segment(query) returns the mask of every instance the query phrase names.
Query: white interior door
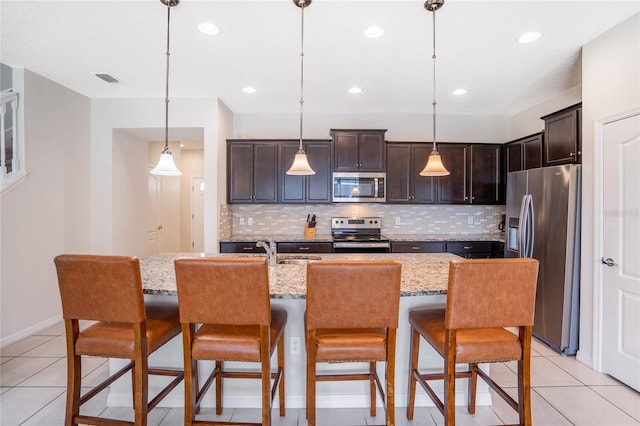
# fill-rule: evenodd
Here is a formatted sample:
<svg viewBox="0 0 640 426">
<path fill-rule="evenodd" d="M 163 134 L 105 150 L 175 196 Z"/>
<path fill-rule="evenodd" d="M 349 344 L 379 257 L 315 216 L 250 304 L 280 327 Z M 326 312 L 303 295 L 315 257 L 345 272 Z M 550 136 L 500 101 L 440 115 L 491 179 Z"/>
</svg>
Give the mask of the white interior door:
<svg viewBox="0 0 640 426">
<path fill-rule="evenodd" d="M 152 255 L 162 252 L 162 247 L 162 179 L 158 176 L 148 174 L 148 251 L 147 255 Z"/>
<path fill-rule="evenodd" d="M 605 124 L 603 128 L 603 170 L 602 179 L 603 203 L 601 215 L 602 219 L 602 307 L 602 370 L 619 380 L 640 391 L 640 196 L 640 112 L 622 119 Z"/>
<path fill-rule="evenodd" d="M 197 177 L 199 178 L 192 178 L 191 205 L 191 230 L 192 252 L 196 253 L 200 253 L 204 252 L 204 196 L 205 190 L 203 178 Z"/>
</svg>

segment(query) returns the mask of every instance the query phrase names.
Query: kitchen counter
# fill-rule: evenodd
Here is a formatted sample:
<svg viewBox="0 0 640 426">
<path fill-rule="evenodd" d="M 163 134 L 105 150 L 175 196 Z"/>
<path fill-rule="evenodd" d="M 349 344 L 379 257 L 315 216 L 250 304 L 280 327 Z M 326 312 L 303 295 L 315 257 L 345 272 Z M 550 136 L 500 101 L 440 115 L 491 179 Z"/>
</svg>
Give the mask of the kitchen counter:
<svg viewBox="0 0 640 426">
<path fill-rule="evenodd" d="M 505 232 L 486 234 L 407 234 L 389 235 L 381 233 L 392 241 L 402 242 L 403 241 L 494 241 L 505 242 Z M 263 240 L 270 238 L 277 242 L 333 242 L 332 235 L 318 235 L 312 239 L 306 239 L 301 236 L 291 235 L 273 235 L 269 236 L 259 235 L 254 236 L 240 236 L 221 239 L 220 242 L 251 242 Z"/>
<path fill-rule="evenodd" d="M 375 260 L 396 260 L 402 263 L 402 269 L 401 296 L 437 295 L 446 294 L 448 275 L 449 261 L 460 257 L 449 253 L 419 254 L 323 254 L 304 256 L 292 254 L 279 254 L 278 259 L 292 258 L 319 257 L 326 260 Z M 190 253 L 165 253 L 140 259 L 143 286 L 145 294 L 168 295 L 177 295 L 175 282 L 174 259 L 181 256 L 192 257 Z M 270 290 L 272 299 L 304 299 L 306 294 L 306 266 L 295 264 L 279 264 L 274 268 L 270 268 Z M 216 254 L 210 256 L 221 257 L 238 257 L 238 254 Z M 243 257 L 260 257 L 260 255 L 239 255 Z"/>
<path fill-rule="evenodd" d="M 505 242 L 505 233 L 495 233 L 493 234 L 420 234 L 384 235 L 392 241 L 400 242 L 407 241 L 492 241 Z"/>
</svg>

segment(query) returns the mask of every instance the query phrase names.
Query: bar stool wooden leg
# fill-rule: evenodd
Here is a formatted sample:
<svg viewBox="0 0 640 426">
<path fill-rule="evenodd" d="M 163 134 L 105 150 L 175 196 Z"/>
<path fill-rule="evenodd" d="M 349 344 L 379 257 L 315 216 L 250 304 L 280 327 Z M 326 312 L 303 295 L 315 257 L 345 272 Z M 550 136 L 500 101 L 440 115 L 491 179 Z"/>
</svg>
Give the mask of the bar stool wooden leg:
<svg viewBox="0 0 640 426">
<path fill-rule="evenodd" d="M 471 414 L 475 414 L 476 404 L 477 375 L 478 365 L 477 363 L 470 363 L 469 366 L 470 375 L 468 383 L 468 412 Z"/>
<path fill-rule="evenodd" d="M 262 392 L 261 390 L 262 398 L 262 426 L 271 426 L 271 382 L 270 359 L 269 353 L 270 353 L 269 327 L 264 325 L 260 326 L 262 336 L 261 341 L 261 346 L 260 350 L 261 354 L 261 376 Z"/>
<path fill-rule="evenodd" d="M 284 361 L 285 357 L 284 348 L 284 337 L 279 340 L 277 347 L 277 359 L 278 371 L 280 372 L 279 393 L 279 413 L 281 417 L 285 416 L 285 380 Z"/>
<path fill-rule="evenodd" d="M 198 389 L 196 381 L 194 381 L 194 374 L 196 374 L 197 369 L 196 365 L 197 361 L 192 359 L 191 352 L 192 335 L 193 335 L 195 328 L 192 324 L 182 324 L 184 367 L 185 380 L 184 385 L 185 398 L 184 401 L 184 426 L 191 426 L 195 419 L 195 415 L 194 411 L 196 406 Z"/>
<path fill-rule="evenodd" d="M 79 332 L 78 320 L 65 320 L 67 353 L 67 369 L 68 373 L 67 380 L 67 400 L 65 418 L 65 425 L 77 426 L 78 424 L 73 421 L 74 416 L 79 415 L 81 382 L 81 356 L 75 354 L 75 345 Z"/>
<path fill-rule="evenodd" d="M 376 370 L 376 362 L 370 362 L 369 369 L 370 394 L 370 413 L 371 417 L 376 417 L 376 399 L 377 395 L 375 378 Z"/>
<path fill-rule="evenodd" d="M 134 330 L 135 342 L 140 342 L 141 350 L 135 351 L 134 364 L 132 375 L 135 377 L 134 382 L 134 401 L 135 419 L 134 424 L 142 426 L 146 426 L 147 422 L 148 410 L 148 353 L 146 345 L 146 331 L 143 325 L 134 325 Z"/>
<path fill-rule="evenodd" d="M 222 360 L 217 360 L 214 365 L 214 370 L 219 367 L 219 372 L 215 380 L 216 388 L 215 392 L 216 394 L 216 414 L 218 415 L 222 414 L 223 409 L 222 402 L 222 386 L 224 366 Z"/>
<path fill-rule="evenodd" d="M 409 385 L 407 407 L 407 419 L 411 421 L 414 417 L 414 407 L 416 391 L 416 384 L 417 382 L 414 373 L 417 369 L 418 365 L 418 360 L 420 341 L 420 336 L 417 330 L 412 325 L 411 329 L 410 348 L 409 382 Z"/>
<path fill-rule="evenodd" d="M 308 426 L 315 426 L 315 416 L 316 408 L 315 404 L 316 398 L 316 358 L 315 335 L 315 331 L 308 332 L 308 339 L 306 347 L 307 349 L 307 387 L 306 408 L 307 422 Z"/>
<path fill-rule="evenodd" d="M 386 374 L 386 413 L 387 425 L 395 425 L 395 397 L 394 393 L 395 379 L 395 351 L 391 351 L 387 353 Z M 395 348 L 396 334 L 396 330 L 391 328 L 388 332 L 388 347 L 392 347 Z"/>
<path fill-rule="evenodd" d="M 518 407 L 520 423 L 526 426 L 532 425 L 531 408 L 530 366 L 531 348 L 531 339 L 532 327 L 521 327 L 519 335 L 523 348 L 523 354 L 522 358 L 518 363 L 518 394 L 519 402 Z"/>
<path fill-rule="evenodd" d="M 456 345 L 456 334 L 455 330 L 447 330 L 445 340 L 445 347 L 448 348 L 447 352 L 447 357 L 444 368 L 445 387 L 444 396 L 444 408 L 445 426 L 455 425 L 455 377 L 456 355 L 455 349 Z"/>
</svg>

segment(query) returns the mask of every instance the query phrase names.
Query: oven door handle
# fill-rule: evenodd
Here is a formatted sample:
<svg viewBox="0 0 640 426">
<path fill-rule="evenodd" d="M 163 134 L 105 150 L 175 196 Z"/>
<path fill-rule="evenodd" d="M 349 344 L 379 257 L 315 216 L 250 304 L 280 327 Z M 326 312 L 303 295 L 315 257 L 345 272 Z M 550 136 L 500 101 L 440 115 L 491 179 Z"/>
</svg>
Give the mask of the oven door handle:
<svg viewBox="0 0 640 426">
<path fill-rule="evenodd" d="M 390 242 L 362 242 L 358 243 L 348 242 L 334 242 L 333 245 L 334 248 L 390 248 Z"/>
</svg>

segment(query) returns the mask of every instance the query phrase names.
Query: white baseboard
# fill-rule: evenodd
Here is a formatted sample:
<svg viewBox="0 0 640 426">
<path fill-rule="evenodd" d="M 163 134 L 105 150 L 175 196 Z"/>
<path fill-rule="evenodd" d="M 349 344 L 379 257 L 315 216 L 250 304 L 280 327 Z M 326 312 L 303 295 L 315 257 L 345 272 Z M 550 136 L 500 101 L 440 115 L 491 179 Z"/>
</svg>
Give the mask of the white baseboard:
<svg viewBox="0 0 640 426">
<path fill-rule="evenodd" d="M 50 327 L 62 321 L 62 315 L 60 314 L 34 325 L 15 333 L 0 339 L 0 349 L 5 347 L 37 333 Z"/>
</svg>

